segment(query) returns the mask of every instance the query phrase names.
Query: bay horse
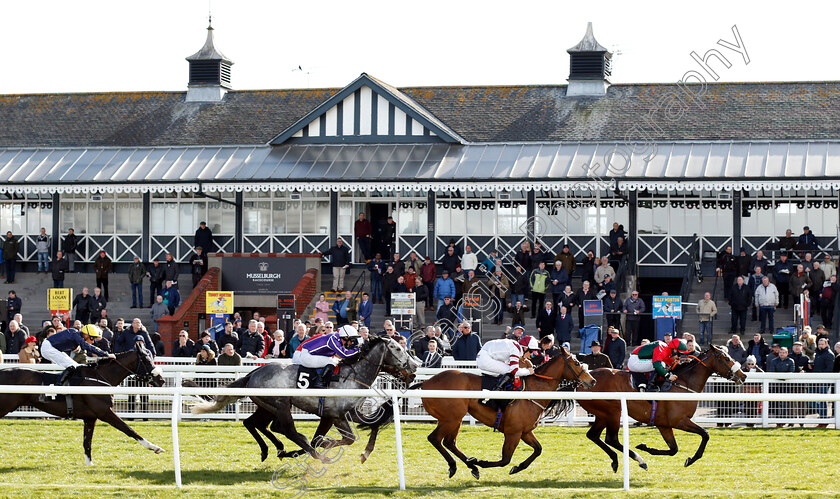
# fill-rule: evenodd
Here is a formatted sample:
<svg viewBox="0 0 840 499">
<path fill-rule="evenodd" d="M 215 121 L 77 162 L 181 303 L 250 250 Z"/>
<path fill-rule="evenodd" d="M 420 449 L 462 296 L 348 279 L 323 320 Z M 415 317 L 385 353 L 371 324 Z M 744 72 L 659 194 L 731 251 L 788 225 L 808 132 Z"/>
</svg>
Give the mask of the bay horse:
<svg viewBox="0 0 840 499">
<path fill-rule="evenodd" d="M 136 376 L 141 382 L 158 387 L 165 385 L 160 368 L 155 366 L 150 353 L 142 346 L 136 345 L 134 350 L 127 351 L 116 355 L 116 359 L 104 358 L 93 365 L 81 365 L 71 379 L 74 383 L 78 380 L 80 386 L 117 386 L 130 375 Z M 116 428 L 157 454 L 164 452 L 162 448 L 148 441 L 139 435 L 113 411 L 113 395 L 95 395 L 73 394 L 72 398 L 73 406 L 72 418 L 84 421 L 83 444 L 86 465 L 92 465 L 91 444 L 96 422 L 100 420 Z M 59 395 L 53 400 L 42 400 L 40 394 L 0 394 L 0 418 L 22 406 L 29 406 L 62 418 L 68 417 L 68 409 L 65 395 Z M 0 385 L 48 385 L 58 382 L 59 375 L 26 368 L 0 368 Z"/>
<path fill-rule="evenodd" d="M 479 402 L 479 399 L 445 399 L 423 398 L 422 402 L 427 412 L 438 421 L 437 426 L 427 438 L 448 463 L 450 479 L 456 473 L 456 462 L 446 449 L 452 452 L 468 467 L 475 478 L 479 478 L 479 468 L 502 467 L 510 463 L 512 455 L 521 440 L 534 449 L 532 454 L 521 463 L 510 470 L 510 475 L 526 469 L 541 453 L 542 448 L 533 431 L 537 426 L 544 412 L 551 406 L 558 406 L 562 412 L 574 406 L 572 400 L 541 400 L 536 393 L 533 399 L 516 399 L 503 410 L 501 420 L 497 423 L 497 411 Z M 534 374 L 522 378 L 525 391 L 555 391 L 565 381 L 590 387 L 597 383 L 585 368 L 568 350 L 562 349 L 560 354 L 536 368 Z M 468 457 L 458 447 L 456 441 L 464 416 L 468 413 L 484 425 L 495 427 L 505 435 L 501 459 L 497 461 L 478 460 L 473 457 Z M 458 390 L 481 391 L 482 376 L 462 372 L 458 370 L 447 370 L 435 375 L 422 383 L 422 388 L 430 390 Z"/>
<path fill-rule="evenodd" d="M 627 405 L 629 415 L 639 422 L 652 424 L 657 427 L 668 446 L 667 450 L 653 449 L 642 443 L 635 447 L 652 455 L 674 455 L 679 451 L 672 429 L 678 429 L 701 436 L 701 444 L 693 456 L 687 458 L 684 465 L 687 467 L 701 458 L 709 438 L 708 432 L 691 420 L 698 406 L 698 401 L 659 401 L 653 420 L 651 420 L 652 402 L 644 400 L 628 400 Z M 671 393 L 701 393 L 709 377 L 714 373 L 741 385 L 747 377 L 740 369 L 740 365 L 729 356 L 726 350 L 710 344 L 709 349 L 698 356 L 690 355 L 683 358 L 688 361 L 677 364 L 671 372 L 679 378 L 671 386 Z M 596 417 L 586 436 L 608 454 L 612 461 L 612 468 L 615 473 L 618 469 L 618 456 L 609 446 L 623 453 L 623 447 L 618 435 L 621 424 L 620 400 L 579 400 L 580 406 Z M 600 368 L 591 372 L 597 383 L 591 391 L 600 392 L 636 392 L 631 383 L 631 375 L 628 371 Z M 630 455 L 643 469 L 647 469 L 647 464 L 635 451 L 629 450 Z M 600 435 L 606 428 L 606 440 L 601 440 Z"/>
<path fill-rule="evenodd" d="M 393 407 L 386 403 L 373 417 L 363 415 L 356 409 L 360 399 L 353 397 L 325 397 L 321 403 L 318 397 L 306 396 L 306 390 L 299 387 L 298 366 L 271 363 L 260 367 L 226 386 L 233 388 L 300 388 L 300 396 L 290 397 L 251 397 L 258 409 L 242 422 L 260 446 L 262 461 L 267 458 L 268 448 L 260 433 L 266 436 L 275 446 L 278 458 L 293 457 L 305 452 L 318 459 L 328 462 L 317 450 L 320 442 L 330 440 L 329 448 L 338 445 L 348 445 L 355 442 L 355 435 L 349 422 L 356 422 L 371 430 L 370 440 L 362 459 L 363 463 L 373 450 L 379 427 L 388 422 Z M 339 380 L 329 387 L 336 389 L 366 389 L 372 386 L 381 370 L 396 373 L 409 384 L 413 380 L 418 363 L 391 337 L 371 337 L 360 346 L 359 353 L 339 362 Z M 291 411 L 292 405 L 311 414 L 321 414 L 320 423 L 311 442 L 296 430 Z M 218 411 L 241 398 L 236 396 L 219 396 L 210 401 L 199 403 L 192 407 L 192 413 L 199 414 Z M 283 444 L 271 431 L 280 433 L 299 446 L 301 450 L 285 451 Z M 335 441 L 323 438 L 332 426 L 336 427 L 343 438 Z"/>
</svg>

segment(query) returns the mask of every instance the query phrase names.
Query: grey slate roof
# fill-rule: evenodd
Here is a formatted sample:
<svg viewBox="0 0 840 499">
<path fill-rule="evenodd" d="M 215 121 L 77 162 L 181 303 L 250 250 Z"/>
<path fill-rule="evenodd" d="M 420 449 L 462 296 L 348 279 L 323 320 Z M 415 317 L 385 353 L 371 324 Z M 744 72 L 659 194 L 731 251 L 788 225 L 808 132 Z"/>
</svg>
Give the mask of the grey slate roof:
<svg viewBox="0 0 840 499">
<path fill-rule="evenodd" d="M 629 137 L 636 140 L 801 140 L 840 138 L 840 82 L 745 83 L 709 84 L 694 104 L 684 105 L 679 101 L 672 109 L 684 111 L 677 119 L 666 119 L 661 108 L 664 100 L 685 95 L 676 84 L 621 84 L 611 86 L 604 97 L 565 97 L 565 85 L 426 87 L 399 88 L 469 142 L 624 141 L 635 125 L 641 126 L 648 135 Z M 77 94 L 0 95 L 0 147 L 180 146 L 185 145 L 264 144 L 341 89 L 230 91 L 221 103 L 184 103 L 186 92 L 83 93 Z M 644 120 L 650 115 L 656 127 Z M 702 88 L 689 86 L 694 92 Z"/>
</svg>

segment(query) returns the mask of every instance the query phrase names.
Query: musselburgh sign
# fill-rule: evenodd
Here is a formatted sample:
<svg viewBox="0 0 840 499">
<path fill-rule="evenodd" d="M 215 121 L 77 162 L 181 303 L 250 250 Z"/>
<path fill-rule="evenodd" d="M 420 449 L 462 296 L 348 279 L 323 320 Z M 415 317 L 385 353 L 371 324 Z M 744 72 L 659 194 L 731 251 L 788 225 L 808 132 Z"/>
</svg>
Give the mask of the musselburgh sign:
<svg viewBox="0 0 840 499">
<path fill-rule="evenodd" d="M 221 265 L 222 275 L 221 288 L 239 294 L 272 294 L 291 291 L 300 279 L 306 269 L 305 258 L 269 257 L 223 257 Z"/>
</svg>

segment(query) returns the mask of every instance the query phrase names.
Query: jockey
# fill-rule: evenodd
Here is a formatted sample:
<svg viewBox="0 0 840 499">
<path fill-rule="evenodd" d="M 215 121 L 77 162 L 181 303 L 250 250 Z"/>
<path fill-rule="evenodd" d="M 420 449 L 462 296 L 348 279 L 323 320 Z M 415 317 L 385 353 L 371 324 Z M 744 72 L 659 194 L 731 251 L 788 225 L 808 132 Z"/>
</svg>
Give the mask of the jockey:
<svg viewBox="0 0 840 499">
<path fill-rule="evenodd" d="M 493 390 L 499 390 L 508 383 L 512 381 L 514 377 L 519 377 L 534 374 L 534 369 L 519 368 L 519 360 L 530 350 L 535 350 L 539 348 L 537 341 L 532 336 L 522 336 L 519 341 L 508 339 L 499 339 L 486 342 L 476 357 L 476 365 L 479 369 L 499 375 L 502 375 Z"/>
<path fill-rule="evenodd" d="M 645 384 L 639 384 L 639 391 L 658 391 L 660 382 L 666 378 L 670 381 L 675 381 L 678 377 L 668 372 L 675 363 L 679 354 L 687 354 L 692 352 L 685 343 L 678 338 L 674 338 L 668 343 L 657 341 L 638 347 L 632 352 L 627 365 L 627 369 L 632 372 L 647 373 L 655 371 L 658 376 L 654 380 L 649 387 Z"/>
<path fill-rule="evenodd" d="M 89 324 L 82 327 L 80 331 L 70 328 L 54 334 L 45 339 L 41 347 L 41 356 L 53 363 L 65 368 L 58 381 L 57 385 L 61 385 L 74 374 L 79 365 L 70 357 L 68 353 L 83 350 L 101 357 L 116 358 L 114 354 L 107 353 L 92 344 L 95 339 L 101 336 L 97 326 Z"/>
<path fill-rule="evenodd" d="M 327 366 L 336 366 L 342 358 L 346 358 L 354 355 L 359 352 L 358 343 L 359 332 L 351 325 L 344 325 L 336 332 L 317 336 L 305 341 L 299 345 L 292 358 L 293 364 L 298 364 L 305 367 L 321 369 Z M 326 386 L 325 380 L 329 373 L 330 369 L 323 369 L 312 383 L 314 388 Z"/>
</svg>

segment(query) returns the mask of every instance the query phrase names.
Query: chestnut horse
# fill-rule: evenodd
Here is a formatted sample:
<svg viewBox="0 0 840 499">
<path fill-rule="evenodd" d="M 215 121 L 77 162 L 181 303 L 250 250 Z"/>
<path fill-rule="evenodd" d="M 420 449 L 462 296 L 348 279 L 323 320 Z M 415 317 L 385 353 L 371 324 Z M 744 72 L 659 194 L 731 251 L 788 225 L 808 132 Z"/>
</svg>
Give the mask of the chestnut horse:
<svg viewBox="0 0 840 499">
<path fill-rule="evenodd" d="M 709 349 L 698 356 L 690 355 L 684 358 L 685 362 L 678 364 L 671 372 L 679 378 L 672 384 L 671 393 L 701 393 L 709 377 L 714 373 L 741 385 L 747 377 L 740 369 L 740 364 L 731 359 L 726 350 L 710 344 Z M 708 432 L 691 420 L 698 406 L 698 401 L 659 401 L 652 424 L 657 427 L 668 446 L 668 451 L 651 448 L 642 443 L 635 448 L 656 455 L 676 455 L 678 448 L 672 429 L 678 429 L 699 435 L 702 441 L 695 454 L 685 460 L 686 467 L 701 458 L 709 438 Z M 610 446 L 623 453 L 623 447 L 618 437 L 621 421 L 620 400 L 579 400 L 581 407 L 595 416 L 595 420 L 587 434 L 588 438 L 594 442 L 610 456 L 614 473 L 618 469 L 617 455 Z M 592 391 L 601 392 L 633 392 L 630 372 L 601 368 L 591 372 L 597 383 Z M 651 423 L 652 402 L 644 400 L 627 401 L 629 416 L 642 423 Z M 631 449 L 630 455 L 643 469 L 647 469 L 647 463 Z M 599 437 L 606 427 L 606 441 Z"/>
<path fill-rule="evenodd" d="M 464 416 L 468 413 L 487 426 L 496 426 L 497 411 L 474 399 L 446 399 L 422 398 L 423 404 L 427 412 L 439 421 L 436 427 L 428 437 L 429 442 L 440 452 L 449 465 L 450 478 L 456 473 L 456 462 L 444 447 L 451 451 L 466 464 L 475 478 L 479 478 L 479 468 L 507 466 L 515 450 L 521 440 L 533 448 L 532 454 L 521 463 L 510 470 L 511 474 L 524 470 L 541 454 L 541 446 L 533 432 L 545 411 L 555 403 L 563 408 L 574 406 L 572 400 L 561 400 L 521 399 L 515 400 L 505 408 L 497 429 L 505 435 L 501 460 L 495 461 L 478 460 L 473 457 L 468 458 L 457 446 L 456 441 Z M 583 364 L 563 348 L 561 355 L 553 358 L 535 369 L 536 374 L 523 377 L 525 391 L 555 391 L 563 380 L 591 387 L 596 383 Z M 481 391 L 481 376 L 448 369 L 421 383 L 423 390 L 458 390 Z"/>
</svg>

